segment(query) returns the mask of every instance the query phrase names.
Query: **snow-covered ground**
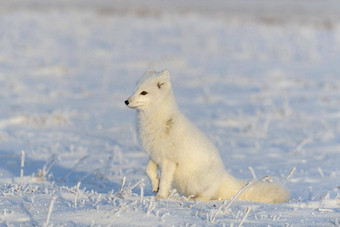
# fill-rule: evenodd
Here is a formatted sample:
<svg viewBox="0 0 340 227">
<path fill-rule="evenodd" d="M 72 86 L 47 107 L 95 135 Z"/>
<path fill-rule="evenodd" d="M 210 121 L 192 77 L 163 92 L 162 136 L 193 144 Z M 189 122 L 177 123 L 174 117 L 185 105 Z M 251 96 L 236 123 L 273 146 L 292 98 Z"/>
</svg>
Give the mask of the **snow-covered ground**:
<svg viewBox="0 0 340 227">
<path fill-rule="evenodd" d="M 7 226 L 148 226 L 155 225 L 193 226 L 216 225 L 237 226 L 242 222 L 244 226 L 340 226 L 340 4 L 335 1 L 284 1 L 213 1 L 209 6 L 202 1 L 190 1 L 184 4 L 179 1 L 148 1 L 144 5 L 137 1 L 98 1 L 62 1 L 15 0 L 0 2 L 0 226 Z M 184 113 L 209 136 L 219 149 L 226 168 L 234 176 L 245 179 L 260 178 L 267 176 L 286 185 L 291 192 L 290 202 L 276 205 L 235 201 L 226 209 L 228 201 L 197 202 L 191 201 L 174 191 L 168 200 L 155 200 L 148 180 L 144 172 L 147 158 L 138 143 L 135 130 L 135 112 L 127 108 L 123 101 L 133 92 L 136 82 L 148 68 L 170 69 L 178 103 Z"/>
</svg>

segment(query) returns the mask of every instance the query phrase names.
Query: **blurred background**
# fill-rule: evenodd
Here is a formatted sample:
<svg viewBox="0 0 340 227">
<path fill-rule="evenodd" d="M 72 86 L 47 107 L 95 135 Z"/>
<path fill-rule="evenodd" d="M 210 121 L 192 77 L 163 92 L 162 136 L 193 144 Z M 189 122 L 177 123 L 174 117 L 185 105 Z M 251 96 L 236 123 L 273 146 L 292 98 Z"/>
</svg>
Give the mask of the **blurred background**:
<svg viewBox="0 0 340 227">
<path fill-rule="evenodd" d="M 37 181 L 43 181 L 29 204 L 40 212 L 47 212 L 46 207 L 40 209 L 35 202 L 47 197 L 38 197 L 48 189 L 50 195 L 64 196 L 62 187 L 72 187 L 81 181 L 81 187 L 96 193 L 119 192 L 123 176 L 132 184 L 146 177 L 144 171 L 147 157 L 139 145 L 135 129 L 135 111 L 128 109 L 123 102 L 133 93 L 136 83 L 149 67 L 158 70 L 169 69 L 178 103 L 182 111 L 211 138 L 218 148 L 227 170 L 236 177 L 247 179 L 269 175 L 278 182 L 284 182 L 292 168 L 297 168 L 286 185 L 292 195 L 290 204 L 268 209 L 269 214 L 277 209 L 280 220 L 275 220 L 274 225 L 287 225 L 304 221 L 313 227 L 319 221 L 321 227 L 330 216 L 337 223 L 336 215 L 339 209 L 338 186 L 340 179 L 339 159 L 340 155 L 340 2 L 336 0 L 174 0 L 170 1 L 160 0 L 96 0 L 0 0 L 0 181 L 2 191 L 14 190 L 5 185 L 19 182 L 21 151 L 25 152 L 24 175 L 27 183 L 33 184 L 40 169 L 46 169 Z M 59 203 L 54 212 L 62 215 L 52 223 L 74 222 L 74 211 L 65 203 Z M 131 224 L 131 215 L 139 212 L 146 221 L 145 207 L 133 205 L 134 210 L 121 211 L 120 221 Z M 317 206 L 328 191 L 326 206 L 332 212 L 311 214 L 310 207 Z M 182 224 L 175 211 L 159 203 L 173 225 Z M 2 206 L 14 210 L 16 214 L 23 214 L 21 202 L 4 202 Z M 206 214 L 211 214 L 210 205 L 201 205 L 205 211 L 194 224 L 206 225 Z M 113 217 L 103 218 L 85 212 L 84 216 L 103 224 L 111 223 Z M 193 220 L 191 211 L 183 207 L 183 220 Z M 16 215 L 0 217 L 12 223 L 21 223 Z M 86 208 L 92 209 L 98 205 L 107 205 L 99 198 Z M 145 195 L 152 196 L 150 183 L 146 180 Z M 115 198 L 121 205 L 129 200 Z M 33 213 L 35 220 L 42 220 L 42 216 Z M 247 218 L 262 223 L 252 214 Z M 239 216 L 239 207 L 235 207 L 234 216 Z M 71 210 L 69 217 L 63 213 L 64 209 Z M 72 197 L 64 199 L 72 204 Z M 202 212 L 197 208 L 196 216 Z M 30 195 L 20 192 L 29 199 Z M 44 203 L 50 203 L 49 197 Z"/>
<path fill-rule="evenodd" d="M 160 70 L 167 68 L 171 72 L 178 103 L 185 113 L 214 140 L 226 161 L 231 151 L 236 157 L 242 148 L 249 157 L 254 149 L 260 153 L 277 152 L 282 156 L 315 142 L 313 147 L 336 146 L 339 141 L 340 69 L 340 4 L 336 1 L 302 0 L 296 1 L 262 0 L 224 1 L 220 0 L 206 1 L 162 1 L 150 0 L 144 1 L 74 0 L 70 1 L 12 0 L 0 2 L 0 96 L 1 100 L 0 123 L 2 146 L 4 151 L 18 155 L 20 150 L 30 150 L 32 159 L 45 160 L 57 152 L 60 159 L 65 151 L 65 159 L 69 156 L 69 151 L 79 150 L 81 155 L 91 154 L 92 150 L 111 157 L 114 149 L 134 151 L 140 149 L 134 131 L 134 112 L 126 109 L 123 102 L 133 91 L 137 80 L 150 68 Z M 243 166 L 252 165 L 248 159 L 239 158 Z M 64 159 L 60 164 L 70 167 L 75 160 L 71 159 L 70 164 Z M 292 167 L 282 163 L 282 172 Z M 262 160 L 255 151 L 254 162 Z M 95 159 L 99 164 L 91 164 L 94 170 L 101 162 Z M 264 158 L 265 166 L 270 169 L 268 161 Z M 143 174 L 143 164 L 137 169 Z M 239 166 L 233 166 L 235 172 L 239 171 Z M 33 166 L 31 172 L 39 167 Z M 290 156 L 286 159 L 296 159 Z"/>
<path fill-rule="evenodd" d="M 126 109 L 123 101 L 133 92 L 136 82 L 148 68 L 159 70 L 166 68 L 171 72 L 178 102 L 185 113 L 207 132 L 221 150 L 223 157 L 231 152 L 243 150 L 287 154 L 315 142 L 313 147 L 334 146 L 336 151 L 339 140 L 340 66 L 340 5 L 338 1 L 304 0 L 292 1 L 266 0 L 218 1 L 161 1 L 151 0 L 143 1 L 75 0 L 69 1 L 13 0 L 0 2 L 0 97 L 1 101 L 0 122 L 2 149 L 7 152 L 12 151 L 17 155 L 20 149 L 30 150 L 33 159 L 46 160 L 52 153 L 67 154 L 78 146 L 81 154 L 90 154 L 90 150 L 105 150 L 100 154 L 110 156 L 115 146 L 131 151 L 131 146 L 139 149 L 134 130 L 134 112 Z M 248 159 L 240 159 L 243 165 L 252 165 Z M 72 166 L 64 160 L 61 165 Z M 143 166 L 139 168 L 143 175 Z"/>
</svg>

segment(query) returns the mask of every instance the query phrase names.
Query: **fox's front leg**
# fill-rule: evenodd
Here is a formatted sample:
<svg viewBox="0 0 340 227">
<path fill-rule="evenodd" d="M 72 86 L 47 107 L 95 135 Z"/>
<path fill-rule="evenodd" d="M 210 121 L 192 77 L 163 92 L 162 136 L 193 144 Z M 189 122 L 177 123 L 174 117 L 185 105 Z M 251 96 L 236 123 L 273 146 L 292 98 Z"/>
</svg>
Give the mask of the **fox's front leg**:
<svg viewBox="0 0 340 227">
<path fill-rule="evenodd" d="M 150 180 L 152 185 L 152 189 L 154 193 L 157 193 L 159 189 L 159 179 L 157 171 L 157 167 L 158 167 L 156 163 L 150 159 L 149 159 L 148 163 L 146 167 L 146 173 Z"/>
<path fill-rule="evenodd" d="M 164 161 L 160 166 L 161 171 L 161 175 L 160 186 L 159 191 L 156 197 L 156 199 L 160 199 L 167 198 L 169 193 L 170 189 L 173 179 L 176 168 L 176 163 L 168 161 Z"/>
</svg>

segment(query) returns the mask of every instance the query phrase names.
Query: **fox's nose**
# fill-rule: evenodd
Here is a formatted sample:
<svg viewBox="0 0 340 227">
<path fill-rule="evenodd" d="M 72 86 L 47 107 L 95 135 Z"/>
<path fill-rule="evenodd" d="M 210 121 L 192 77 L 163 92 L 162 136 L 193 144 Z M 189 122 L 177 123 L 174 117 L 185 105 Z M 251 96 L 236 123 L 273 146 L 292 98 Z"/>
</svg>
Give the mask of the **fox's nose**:
<svg viewBox="0 0 340 227">
<path fill-rule="evenodd" d="M 125 102 L 126 105 L 129 105 L 129 101 L 127 99 Z"/>
</svg>

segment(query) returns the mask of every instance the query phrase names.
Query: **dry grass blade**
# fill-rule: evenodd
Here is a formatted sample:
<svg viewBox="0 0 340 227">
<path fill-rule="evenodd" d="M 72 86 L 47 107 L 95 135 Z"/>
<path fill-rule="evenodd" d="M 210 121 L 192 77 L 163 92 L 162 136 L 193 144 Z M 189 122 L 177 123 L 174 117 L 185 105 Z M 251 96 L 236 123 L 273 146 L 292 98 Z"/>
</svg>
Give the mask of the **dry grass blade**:
<svg viewBox="0 0 340 227">
<path fill-rule="evenodd" d="M 213 223 L 214 222 L 216 217 L 221 210 L 222 208 L 225 204 L 227 200 L 224 200 L 217 210 L 216 213 L 212 216 L 210 221 Z"/>
<path fill-rule="evenodd" d="M 53 197 L 50 203 L 50 204 L 48 212 L 45 223 L 44 222 L 44 227 L 47 227 L 49 223 L 50 218 L 54 205 L 54 203 L 56 199 L 56 197 Z"/>
<path fill-rule="evenodd" d="M 90 156 L 88 155 L 85 156 L 78 160 L 76 164 L 74 165 L 72 169 L 70 169 L 67 173 L 61 180 L 66 180 L 76 168 L 78 166 L 85 160 Z"/>
<path fill-rule="evenodd" d="M 257 178 L 254 170 L 250 165 L 248 168 L 252 175 L 253 179 L 254 180 L 258 179 Z"/>
<path fill-rule="evenodd" d="M 44 181 L 46 176 L 54 164 L 54 163 L 56 159 L 56 155 L 54 154 L 52 155 L 47 159 L 42 168 L 38 170 L 38 172 L 33 176 L 39 179 L 40 181 Z"/>
<path fill-rule="evenodd" d="M 245 221 L 250 212 L 251 209 L 248 207 L 246 208 L 246 212 L 244 216 L 238 226 L 239 227 L 241 227 Z"/>
<path fill-rule="evenodd" d="M 295 171 L 296 169 L 296 167 L 293 167 L 289 173 L 286 179 L 285 178 L 285 183 L 284 181 L 283 186 L 287 183 L 288 180 Z"/>
<path fill-rule="evenodd" d="M 255 183 L 258 181 L 250 181 L 246 183 L 235 196 L 231 199 L 227 205 L 224 210 L 226 211 L 237 198 L 247 189 Z"/>
<path fill-rule="evenodd" d="M 324 203 L 327 198 L 329 197 L 330 193 L 331 192 L 327 192 L 323 198 L 322 199 L 319 205 L 318 210 L 320 210 Z"/>
</svg>

